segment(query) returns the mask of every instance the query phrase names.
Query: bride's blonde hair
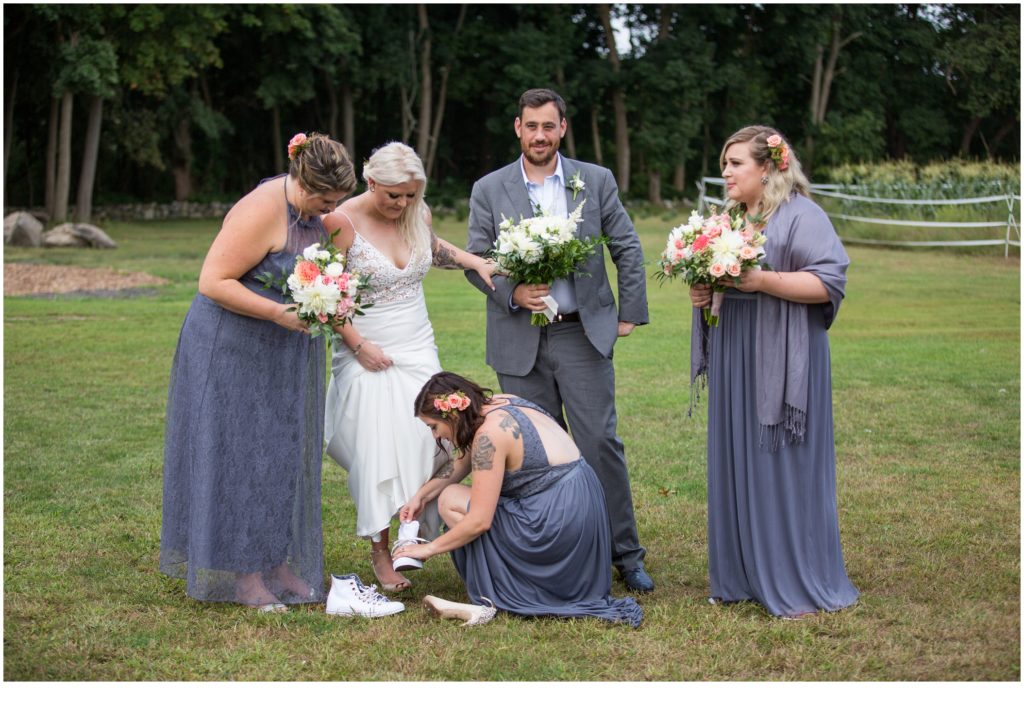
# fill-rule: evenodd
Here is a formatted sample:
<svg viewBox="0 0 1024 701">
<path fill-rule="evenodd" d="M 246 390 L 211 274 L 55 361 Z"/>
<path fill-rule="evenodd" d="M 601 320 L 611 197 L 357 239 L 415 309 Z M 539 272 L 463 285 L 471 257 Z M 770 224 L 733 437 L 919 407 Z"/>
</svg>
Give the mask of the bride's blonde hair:
<svg viewBox="0 0 1024 701">
<path fill-rule="evenodd" d="M 397 220 L 397 228 L 400 236 L 410 249 L 413 261 L 430 248 L 430 230 L 426 222 L 426 205 L 423 201 L 427 180 L 421 159 L 411 147 L 399 142 L 390 142 L 374 151 L 363 167 L 363 179 L 367 182 L 371 179 L 382 186 L 397 186 L 414 180 L 417 184 L 417 192 L 413 203 L 406 207 Z"/>
<path fill-rule="evenodd" d="M 795 193 L 809 196 L 810 183 L 804 173 L 791 145 L 779 131 L 771 127 L 760 125 L 752 125 L 735 132 L 726 142 L 722 149 L 720 157 L 720 165 L 723 171 L 726 164 L 726 151 L 736 143 L 749 143 L 751 157 L 759 165 L 768 164 L 767 179 L 761 198 L 760 214 L 767 220 L 777 209 Z M 784 169 L 780 169 L 780 163 L 776 162 L 767 141 L 773 135 L 779 137 L 789 150 Z M 741 204 L 728 198 L 725 205 L 726 212 Z"/>
</svg>

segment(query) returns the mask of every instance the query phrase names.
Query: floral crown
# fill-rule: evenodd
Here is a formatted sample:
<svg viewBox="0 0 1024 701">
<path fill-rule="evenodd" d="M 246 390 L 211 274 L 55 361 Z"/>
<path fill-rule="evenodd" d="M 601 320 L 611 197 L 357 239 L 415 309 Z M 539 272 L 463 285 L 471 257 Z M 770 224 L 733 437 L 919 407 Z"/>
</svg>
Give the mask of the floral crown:
<svg viewBox="0 0 1024 701">
<path fill-rule="evenodd" d="M 767 138 L 767 145 L 770 152 L 770 156 L 780 171 L 785 171 L 789 165 L 790 150 L 788 144 L 777 134 L 773 134 Z"/>
<path fill-rule="evenodd" d="M 457 391 L 446 395 L 438 395 L 434 398 L 433 403 L 434 408 L 438 410 L 444 418 L 449 418 L 454 416 L 457 411 L 461 412 L 468 408 L 471 404 L 471 400 L 461 391 Z"/>
<path fill-rule="evenodd" d="M 288 144 L 287 149 L 289 160 L 295 160 L 297 156 L 309 146 L 309 139 L 305 133 L 299 132 L 292 137 Z"/>
</svg>

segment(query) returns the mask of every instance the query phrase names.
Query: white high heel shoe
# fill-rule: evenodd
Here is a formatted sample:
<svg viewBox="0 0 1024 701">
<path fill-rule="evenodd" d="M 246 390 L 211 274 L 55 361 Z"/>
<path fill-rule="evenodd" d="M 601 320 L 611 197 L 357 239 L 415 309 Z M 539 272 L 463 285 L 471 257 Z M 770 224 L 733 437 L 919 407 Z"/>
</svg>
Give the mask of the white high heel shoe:
<svg viewBox="0 0 1024 701">
<path fill-rule="evenodd" d="M 492 620 L 496 614 L 497 610 L 490 599 L 480 597 L 490 605 L 484 606 L 454 602 L 437 597 L 429 595 L 423 598 L 424 606 L 433 614 L 443 619 L 456 619 L 464 621 L 462 627 L 484 624 Z"/>
<path fill-rule="evenodd" d="M 414 520 L 408 522 L 400 523 L 396 540 L 391 550 L 392 556 L 399 549 L 404 546 L 420 543 L 425 543 L 430 541 L 418 537 L 419 527 L 419 522 Z M 405 571 L 424 568 L 421 560 L 404 556 L 393 559 L 393 567 L 395 571 Z"/>
</svg>

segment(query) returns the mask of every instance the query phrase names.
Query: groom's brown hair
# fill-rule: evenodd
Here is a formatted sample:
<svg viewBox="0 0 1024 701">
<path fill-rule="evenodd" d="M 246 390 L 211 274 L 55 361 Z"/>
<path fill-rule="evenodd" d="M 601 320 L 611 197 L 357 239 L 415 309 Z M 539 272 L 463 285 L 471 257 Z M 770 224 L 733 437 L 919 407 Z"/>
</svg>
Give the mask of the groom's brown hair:
<svg viewBox="0 0 1024 701">
<path fill-rule="evenodd" d="M 559 116 L 560 120 L 565 118 L 566 104 L 563 98 L 557 93 L 552 90 L 544 88 L 526 90 L 519 99 L 518 115 L 521 120 L 525 107 L 538 108 L 550 102 L 554 102 L 559 112 Z"/>
</svg>

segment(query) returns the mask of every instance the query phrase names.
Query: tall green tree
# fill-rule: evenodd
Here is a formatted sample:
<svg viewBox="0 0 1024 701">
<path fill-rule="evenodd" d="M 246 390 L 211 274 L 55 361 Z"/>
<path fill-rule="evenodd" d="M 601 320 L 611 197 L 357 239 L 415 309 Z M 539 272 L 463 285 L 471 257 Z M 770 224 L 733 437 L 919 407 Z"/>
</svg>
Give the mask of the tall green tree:
<svg viewBox="0 0 1024 701">
<path fill-rule="evenodd" d="M 156 103 L 160 133 L 152 135 L 171 145 L 169 161 L 172 165 L 175 200 L 184 201 L 192 195 L 193 157 L 192 129 L 198 125 L 215 137 L 231 128 L 224 120 L 218 119 L 214 107 L 203 100 L 206 71 L 222 66 L 217 37 L 228 29 L 228 9 L 218 5 L 134 5 L 129 9 L 119 35 L 122 55 L 122 80 L 126 89 L 143 97 L 141 109 L 151 117 L 152 111 L 144 105 Z"/>
<path fill-rule="evenodd" d="M 1020 12 L 1018 7 L 1003 5 L 943 5 L 940 12 L 940 20 L 946 27 L 946 40 L 943 55 L 947 84 L 961 111 L 966 117 L 959 146 L 960 155 L 971 154 L 972 144 L 984 120 L 993 116 L 1001 120 L 999 141 L 1019 122 L 1020 86 Z M 987 141 L 984 146 L 987 155 L 992 155 Z"/>
</svg>

